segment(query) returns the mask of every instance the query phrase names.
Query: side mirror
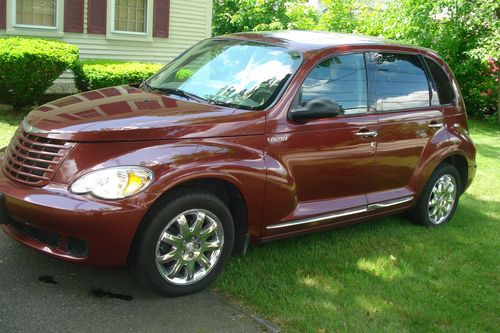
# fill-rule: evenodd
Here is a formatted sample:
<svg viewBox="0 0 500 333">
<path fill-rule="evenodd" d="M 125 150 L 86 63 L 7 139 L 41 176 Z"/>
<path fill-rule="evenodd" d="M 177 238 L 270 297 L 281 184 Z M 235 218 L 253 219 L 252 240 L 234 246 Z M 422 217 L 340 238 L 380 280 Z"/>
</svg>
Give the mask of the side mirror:
<svg viewBox="0 0 500 333">
<path fill-rule="evenodd" d="M 310 100 L 304 107 L 294 108 L 289 113 L 289 119 L 294 121 L 298 121 L 310 119 L 331 118 L 335 117 L 340 113 L 340 108 L 337 102 L 329 98 L 325 97 L 321 97 Z"/>
</svg>

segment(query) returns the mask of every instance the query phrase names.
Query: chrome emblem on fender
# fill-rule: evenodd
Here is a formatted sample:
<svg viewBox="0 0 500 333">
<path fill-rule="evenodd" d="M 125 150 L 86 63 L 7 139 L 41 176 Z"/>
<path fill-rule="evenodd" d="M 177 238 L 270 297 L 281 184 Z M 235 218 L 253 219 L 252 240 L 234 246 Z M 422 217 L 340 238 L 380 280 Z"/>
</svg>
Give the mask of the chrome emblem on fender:
<svg viewBox="0 0 500 333">
<path fill-rule="evenodd" d="M 268 143 L 273 144 L 280 143 L 284 142 L 288 140 L 288 135 L 281 135 L 279 136 L 268 137 L 267 139 Z"/>
</svg>

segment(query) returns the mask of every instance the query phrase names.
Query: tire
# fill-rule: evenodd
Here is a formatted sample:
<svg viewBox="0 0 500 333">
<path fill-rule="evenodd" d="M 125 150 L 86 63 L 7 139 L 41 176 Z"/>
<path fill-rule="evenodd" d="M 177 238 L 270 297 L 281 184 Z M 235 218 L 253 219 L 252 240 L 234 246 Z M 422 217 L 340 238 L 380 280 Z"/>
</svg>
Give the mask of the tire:
<svg viewBox="0 0 500 333">
<path fill-rule="evenodd" d="M 461 191 L 460 177 L 456 168 L 449 163 L 443 163 L 437 167 L 427 182 L 415 207 L 407 214 L 414 223 L 430 227 L 434 227 L 446 224 L 451 220 L 456 210 L 458 204 Z"/>
<path fill-rule="evenodd" d="M 144 225 L 138 233 L 131 256 L 131 268 L 133 273 L 141 283 L 164 295 L 176 297 L 195 293 L 209 286 L 218 276 L 228 261 L 233 249 L 234 241 L 234 223 L 230 212 L 226 205 L 217 197 L 209 192 L 197 190 L 187 191 L 177 192 L 161 200 L 144 219 Z"/>
</svg>

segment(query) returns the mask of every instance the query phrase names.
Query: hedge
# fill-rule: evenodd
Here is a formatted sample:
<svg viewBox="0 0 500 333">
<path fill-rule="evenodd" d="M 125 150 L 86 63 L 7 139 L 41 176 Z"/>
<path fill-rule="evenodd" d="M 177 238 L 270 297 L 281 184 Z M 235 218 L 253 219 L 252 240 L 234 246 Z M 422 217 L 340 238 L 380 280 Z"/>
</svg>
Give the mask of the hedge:
<svg viewBox="0 0 500 333">
<path fill-rule="evenodd" d="M 75 84 L 80 91 L 84 91 L 125 84 L 141 82 L 156 73 L 163 65 L 152 63 L 130 62 L 114 60 L 86 60 L 77 63 L 73 68 Z"/>
<path fill-rule="evenodd" d="M 78 62 L 79 55 L 77 47 L 66 43 L 50 40 L 32 38 L 10 37 L 5 38 L 0 38 L 0 103 L 12 105 L 16 108 L 32 105 L 40 99 L 47 88 L 51 86 L 55 79 L 59 77 L 65 69 L 72 67 Z"/>
</svg>

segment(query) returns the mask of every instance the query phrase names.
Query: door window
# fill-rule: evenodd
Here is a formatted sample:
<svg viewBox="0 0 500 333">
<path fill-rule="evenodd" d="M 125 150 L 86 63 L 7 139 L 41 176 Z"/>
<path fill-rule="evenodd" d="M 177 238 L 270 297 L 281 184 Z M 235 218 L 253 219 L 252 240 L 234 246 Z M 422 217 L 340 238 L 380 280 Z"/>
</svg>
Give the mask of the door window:
<svg viewBox="0 0 500 333">
<path fill-rule="evenodd" d="M 367 113 L 367 83 L 364 56 L 363 54 L 350 54 L 344 55 L 336 56 L 323 61 L 314 67 L 303 82 L 301 91 L 297 97 L 300 106 L 304 106 L 313 99 L 318 98 L 328 98 L 333 100 L 340 106 L 340 114 L 346 115 L 363 113 Z"/>
<path fill-rule="evenodd" d="M 379 111 L 387 111 L 413 108 L 430 107 L 430 93 L 428 80 L 420 59 L 417 55 L 390 53 L 376 53 L 370 53 L 370 60 L 368 65 L 368 69 L 371 85 L 371 104 Z"/>
<path fill-rule="evenodd" d="M 434 61 L 426 57 L 425 60 L 431 73 L 435 83 L 437 89 L 437 93 L 439 100 L 432 99 L 432 105 L 439 105 L 450 104 L 455 101 L 455 95 L 450 81 L 447 75 L 441 66 Z"/>
</svg>

